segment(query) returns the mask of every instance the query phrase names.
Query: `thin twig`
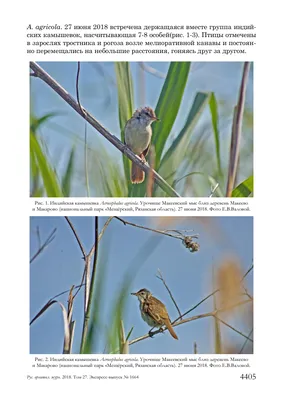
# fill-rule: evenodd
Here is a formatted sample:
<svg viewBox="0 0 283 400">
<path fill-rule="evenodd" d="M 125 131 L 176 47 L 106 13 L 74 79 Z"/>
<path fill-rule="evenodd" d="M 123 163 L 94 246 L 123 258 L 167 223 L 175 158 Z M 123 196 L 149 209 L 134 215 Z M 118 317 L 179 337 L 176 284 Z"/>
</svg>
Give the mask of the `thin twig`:
<svg viewBox="0 0 283 400">
<path fill-rule="evenodd" d="M 49 299 L 45 306 L 41 308 L 41 309 L 31 321 L 30 324 L 31 325 L 38 317 L 40 315 L 44 312 L 47 307 L 48 309 L 47 304 L 49 307 L 49 305 L 54 303 L 56 298 L 57 298 L 65 294 L 70 292 L 70 289 L 68 289 L 56 295 Z M 73 287 L 75 288 L 79 287 L 77 286 Z"/>
<path fill-rule="evenodd" d="M 249 337 L 245 335 L 240 331 L 235 328 L 223 320 L 221 319 L 216 315 L 214 317 L 220 321 L 220 322 L 228 327 L 239 334 L 252 342 L 253 342 L 253 340 L 249 338 Z"/>
<path fill-rule="evenodd" d="M 77 102 L 80 108 L 81 113 L 84 114 L 84 111 L 81 105 L 79 95 L 79 83 L 80 67 L 80 62 L 78 62 L 77 72 L 76 79 L 76 94 Z"/>
<path fill-rule="evenodd" d="M 252 300 L 253 300 L 253 296 L 250 295 L 245 287 L 243 285 L 244 293 L 245 291 L 244 295 L 245 295 L 251 299 Z"/>
<path fill-rule="evenodd" d="M 156 229 L 146 227 L 142 225 L 137 224 L 127 221 L 120 217 L 115 216 L 114 218 L 120 221 L 125 225 L 127 225 L 142 229 L 165 235 L 177 239 L 182 240 L 185 238 L 183 237 L 178 236 L 168 233 L 168 230 L 164 230 L 164 231 Z M 195 235 L 196 237 L 198 236 L 196 235 Z"/>
<path fill-rule="evenodd" d="M 85 283 L 83 283 L 85 279 L 85 276 L 86 268 L 85 266 L 81 280 L 80 286 L 79 284 L 76 288 L 77 288 L 77 290 L 74 295 L 74 299 L 76 297 L 82 287 L 85 286 Z"/>
<path fill-rule="evenodd" d="M 113 145 L 128 158 L 147 174 L 151 171 L 158 186 L 165 191 L 168 196 L 173 197 L 181 197 L 159 174 L 148 165 L 142 161 L 139 157 L 132 152 L 127 145 L 123 144 L 117 137 L 113 135 L 102 126 L 88 111 L 83 108 L 83 112 L 80 106 L 70 94 L 61 86 L 35 62 L 30 62 L 30 67 L 37 75 L 41 79 L 51 87 L 58 94 L 78 113 L 88 122 L 103 136 Z"/>
<path fill-rule="evenodd" d="M 87 255 L 81 242 L 71 221 L 70 221 L 69 217 L 65 216 L 65 218 L 69 225 L 77 241 L 83 255 L 83 259 L 85 260 Z"/>
<path fill-rule="evenodd" d="M 70 289 L 69 289 L 67 290 L 66 290 L 56 295 L 49 300 L 50 301 L 51 301 L 65 294 L 70 292 Z M 76 286 L 75 285 L 73 289 L 82 288 L 80 287 L 84 286 L 84 283 L 80 284 Z M 75 297 L 75 296 L 76 295 L 72 296 Z"/>
<path fill-rule="evenodd" d="M 55 233 L 57 229 L 58 228 L 54 228 L 53 230 L 46 240 L 41 246 L 40 243 L 39 231 L 37 229 L 37 234 L 39 238 L 39 248 L 33 256 L 31 257 L 30 262 L 31 263 L 35 260 L 44 249 L 53 241 L 55 237 Z"/>
<path fill-rule="evenodd" d="M 226 197 L 231 197 L 235 182 L 239 159 L 240 143 L 242 127 L 244 111 L 245 103 L 245 99 L 248 80 L 249 70 L 250 66 L 250 62 L 245 62 L 244 64 L 242 77 L 241 84 L 239 92 L 238 104 L 235 108 L 232 128 L 232 132 L 230 150 L 230 155 L 228 175 L 226 194 Z"/>
<path fill-rule="evenodd" d="M 183 317 L 191 312 L 195 309 L 201 304 L 209 298 L 213 296 L 215 294 L 221 290 L 219 289 L 217 289 L 212 292 L 212 293 L 207 296 L 194 306 L 183 314 L 182 313 L 182 317 Z M 244 279 L 249 273 L 253 268 L 253 266 L 251 266 L 243 276 L 241 280 L 241 283 Z M 177 322 L 179 320 L 179 316 L 177 319 L 173 321 L 173 323 Z"/>
<path fill-rule="evenodd" d="M 98 238 L 98 242 L 100 241 L 107 227 L 111 221 L 114 217 L 109 217 L 105 223 L 100 233 Z M 80 290 L 82 286 L 83 281 L 84 281 L 87 268 L 87 264 L 85 261 L 85 266 L 81 281 L 81 285 L 74 295 L 74 297 L 77 295 Z M 95 243 L 94 243 L 89 253 L 86 257 L 90 260 L 94 253 L 95 249 Z M 85 291 L 85 311 L 86 309 L 87 299 L 86 290 Z"/>
<path fill-rule="evenodd" d="M 201 304 L 207 300 L 207 299 L 211 297 L 216 293 L 220 291 L 219 289 L 218 289 L 214 291 L 203 299 L 198 303 L 190 309 L 181 315 L 182 318 L 186 315 L 193 311 L 195 309 Z M 174 320 L 172 324 L 173 324 L 179 320 L 181 318 L 179 317 L 175 320 Z"/>
<path fill-rule="evenodd" d="M 108 218 L 103 227 L 100 233 L 98 238 L 98 242 L 100 241 L 102 237 L 105 232 L 106 229 L 114 217 L 115 216 L 112 216 Z M 91 258 L 94 253 L 95 249 L 95 243 L 94 243 L 89 253 L 89 255 Z"/>
<path fill-rule="evenodd" d="M 174 304 L 179 314 L 181 320 L 182 318 L 182 316 L 179 308 L 173 296 L 171 291 L 167 285 L 164 279 L 160 270 L 159 268 L 158 271 L 159 277 L 157 274 L 156 277 L 162 281 L 170 296 L 170 297 Z"/>
<path fill-rule="evenodd" d="M 243 276 L 241 280 L 241 283 L 253 268 L 254 266 L 254 265 L 253 263 L 251 266 Z"/>
<path fill-rule="evenodd" d="M 248 341 L 248 339 L 246 339 L 243 344 L 243 345 L 240 350 L 239 353 L 240 354 L 241 354 Z M 250 338 L 251 334 L 252 336 L 253 330 L 252 328 L 249 334 L 248 333 L 248 338 Z"/>
</svg>

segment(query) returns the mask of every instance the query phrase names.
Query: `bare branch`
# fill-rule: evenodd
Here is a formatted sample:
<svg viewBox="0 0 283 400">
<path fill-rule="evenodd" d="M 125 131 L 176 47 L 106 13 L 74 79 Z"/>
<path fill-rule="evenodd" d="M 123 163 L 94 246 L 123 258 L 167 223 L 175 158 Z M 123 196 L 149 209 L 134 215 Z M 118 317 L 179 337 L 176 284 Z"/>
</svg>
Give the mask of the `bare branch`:
<svg viewBox="0 0 283 400">
<path fill-rule="evenodd" d="M 115 216 L 114 218 L 120 221 L 125 225 L 127 225 L 142 229 L 157 233 L 165 235 L 176 239 L 182 240 L 184 239 L 184 235 L 183 237 L 173 234 L 170 234 L 168 230 L 160 230 L 146 227 L 142 225 L 137 224 L 127 221 L 124 219 L 120 217 Z M 198 237 L 198 235 L 195 235 L 191 237 Z M 169 231 L 173 231 L 175 230 L 171 230 Z"/>
<path fill-rule="evenodd" d="M 86 253 L 82 244 L 78 236 L 74 227 L 69 218 L 70 217 L 65 216 L 65 218 L 69 225 L 77 241 L 83 255 L 83 259 L 85 260 L 87 255 L 86 254 Z"/>
<path fill-rule="evenodd" d="M 181 317 L 183 317 L 191 312 L 195 309 L 201 304 L 207 300 L 207 299 L 211 297 L 216 293 L 220 291 L 218 288 L 217 290 L 216 290 L 207 296 L 194 306 L 190 309 L 181 315 Z M 172 324 L 173 324 L 179 320 L 181 318 L 179 317 L 175 320 L 174 320 Z"/>
<path fill-rule="evenodd" d="M 49 302 L 65 294 L 70 292 L 70 289 L 66 290 L 56 295 L 49 300 Z M 80 287 L 84 286 L 84 283 L 80 283 L 82 284 L 73 287 L 73 289 L 82 288 Z M 72 296 L 75 297 L 75 296 L 76 295 Z"/>
<path fill-rule="evenodd" d="M 76 92 L 77 102 L 80 108 L 81 114 L 85 115 L 84 114 L 84 111 L 81 105 L 79 95 L 79 83 L 80 67 L 80 62 L 78 62 L 77 72 L 76 79 Z"/>
<path fill-rule="evenodd" d="M 115 217 L 113 216 L 111 217 L 109 217 L 105 223 L 100 233 L 98 238 L 98 242 L 100 241 L 103 235 L 104 234 L 107 227 L 110 224 L 111 220 Z M 94 253 L 95 249 L 95 243 L 94 243 L 89 253 L 89 255 L 91 258 Z"/>
<path fill-rule="evenodd" d="M 172 300 L 179 314 L 180 318 L 181 320 L 182 318 L 182 316 L 179 308 L 172 294 L 172 293 L 166 283 L 164 279 L 160 270 L 159 268 L 158 271 L 158 275 L 155 276 L 162 281 L 170 296 L 170 297 Z"/>
<path fill-rule="evenodd" d="M 243 276 L 241 280 L 241 283 L 249 273 L 250 271 L 251 273 L 252 268 L 253 270 L 254 264 L 251 265 L 251 266 Z"/>
<path fill-rule="evenodd" d="M 240 354 L 241 354 L 248 341 L 248 339 L 246 339 L 243 344 L 243 345 L 240 350 L 239 353 Z M 253 329 L 251 329 L 251 331 L 249 333 L 248 337 L 250 337 L 252 335 L 253 331 Z"/>
<path fill-rule="evenodd" d="M 223 320 L 221 319 L 216 315 L 213 316 L 220 321 L 220 322 L 228 327 L 239 334 L 252 342 L 253 342 L 253 340 L 249 338 L 249 337 L 245 335 L 240 331 L 235 328 Z"/>
</svg>

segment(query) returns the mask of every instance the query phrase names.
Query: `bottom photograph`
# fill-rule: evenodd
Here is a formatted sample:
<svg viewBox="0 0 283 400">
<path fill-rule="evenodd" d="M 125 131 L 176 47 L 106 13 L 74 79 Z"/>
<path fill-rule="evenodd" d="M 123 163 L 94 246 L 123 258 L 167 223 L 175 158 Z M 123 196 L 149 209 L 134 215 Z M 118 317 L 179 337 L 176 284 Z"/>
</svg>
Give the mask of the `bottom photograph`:
<svg viewBox="0 0 283 400">
<path fill-rule="evenodd" d="M 253 217 L 49 217 L 30 217 L 30 354 L 249 354 L 253 354 Z"/>
</svg>

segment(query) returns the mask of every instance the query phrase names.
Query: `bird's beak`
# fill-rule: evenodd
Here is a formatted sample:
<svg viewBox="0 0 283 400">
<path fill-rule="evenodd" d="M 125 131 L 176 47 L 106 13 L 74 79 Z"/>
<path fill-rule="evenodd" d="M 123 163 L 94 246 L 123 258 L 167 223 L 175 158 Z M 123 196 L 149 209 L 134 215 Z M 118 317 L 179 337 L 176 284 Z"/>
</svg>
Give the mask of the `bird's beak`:
<svg viewBox="0 0 283 400">
<path fill-rule="evenodd" d="M 152 119 L 154 119 L 154 121 L 160 121 L 160 119 L 156 117 Z"/>
<path fill-rule="evenodd" d="M 137 296 L 137 293 L 131 293 L 131 295 Z"/>
</svg>

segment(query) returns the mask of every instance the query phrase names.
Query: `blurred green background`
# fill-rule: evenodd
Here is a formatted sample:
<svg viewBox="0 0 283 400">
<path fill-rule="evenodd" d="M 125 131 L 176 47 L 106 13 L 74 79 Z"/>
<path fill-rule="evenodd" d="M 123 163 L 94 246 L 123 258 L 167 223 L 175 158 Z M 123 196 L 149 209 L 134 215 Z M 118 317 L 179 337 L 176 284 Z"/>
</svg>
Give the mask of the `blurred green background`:
<svg viewBox="0 0 283 400">
<path fill-rule="evenodd" d="M 224 196 L 226 187 L 233 115 L 237 102 L 243 67 L 243 62 L 203 62 L 199 63 L 179 62 L 120 63 L 102 62 L 83 62 L 80 69 L 79 86 L 80 102 L 104 127 L 123 141 L 123 132 L 125 124 L 136 108 L 147 105 L 154 108 L 161 122 L 153 125 L 153 136 L 150 156 L 153 168 L 182 196 L 209 196 L 217 182 L 219 185 L 213 196 Z M 132 186 L 129 179 L 129 160 L 110 144 L 93 128 L 89 125 L 45 83 L 37 78 L 31 77 L 31 156 L 30 195 L 36 197 L 46 196 L 141 197 L 146 196 L 146 183 Z M 250 70 L 247 89 L 239 163 L 235 187 L 242 182 L 247 182 L 235 196 L 252 196 L 253 177 L 253 63 Z M 76 99 L 76 78 L 78 63 L 72 62 L 40 62 L 39 65 L 69 92 Z M 154 185 L 152 196 L 166 196 L 165 192 Z"/>
</svg>

